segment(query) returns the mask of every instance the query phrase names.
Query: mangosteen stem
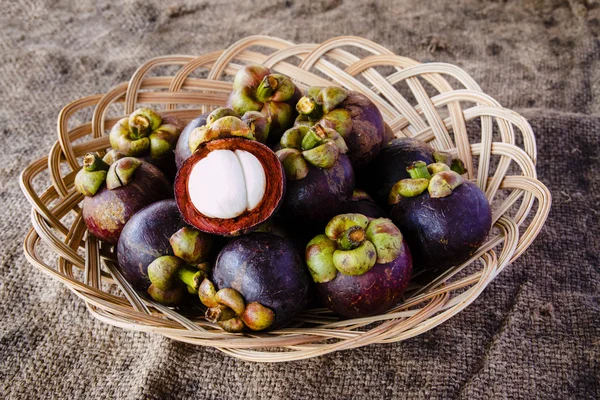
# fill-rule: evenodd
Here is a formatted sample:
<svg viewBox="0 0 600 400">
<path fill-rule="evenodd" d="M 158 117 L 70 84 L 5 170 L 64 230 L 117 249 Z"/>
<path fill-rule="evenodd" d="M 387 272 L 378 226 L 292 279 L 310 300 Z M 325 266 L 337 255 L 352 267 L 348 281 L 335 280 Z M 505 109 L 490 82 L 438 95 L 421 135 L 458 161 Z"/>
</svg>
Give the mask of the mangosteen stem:
<svg viewBox="0 0 600 400">
<path fill-rule="evenodd" d="M 309 150 L 313 148 L 322 143 L 323 140 L 327 138 L 327 133 L 321 125 L 317 124 L 313 128 L 309 130 L 303 138 L 301 144 L 302 150 Z"/>
<path fill-rule="evenodd" d="M 259 101 L 264 102 L 268 100 L 272 95 L 274 91 L 278 88 L 279 84 L 278 80 L 272 75 L 267 75 L 261 82 L 256 90 L 256 97 Z"/>
<path fill-rule="evenodd" d="M 307 116 L 311 120 L 315 120 L 319 119 L 322 115 L 322 108 L 312 97 L 308 96 L 303 96 L 298 102 L 296 106 L 297 111 L 301 114 Z"/>
<path fill-rule="evenodd" d="M 408 173 L 412 179 L 431 179 L 431 175 L 427 168 L 427 164 L 422 161 L 417 161 L 410 166 L 406 168 Z"/>
<path fill-rule="evenodd" d="M 146 137 L 160 126 L 163 118 L 153 110 L 145 108 L 140 108 L 132 113 L 129 118 L 129 130 L 131 139 L 136 140 Z"/>
<path fill-rule="evenodd" d="M 103 159 L 94 153 L 88 153 L 84 156 L 83 163 L 83 169 L 88 172 L 101 171 L 108 171 L 110 165 L 103 161 Z"/>
<path fill-rule="evenodd" d="M 351 250 L 356 248 L 363 244 L 366 239 L 366 232 L 362 227 L 358 226 L 353 226 L 345 231 L 337 240 L 338 247 L 343 250 Z"/>
<path fill-rule="evenodd" d="M 177 272 L 178 278 L 189 287 L 193 288 L 193 289 L 197 291 L 201 283 L 205 279 L 205 274 L 201 271 L 193 267 L 187 265 L 183 265 Z"/>
</svg>

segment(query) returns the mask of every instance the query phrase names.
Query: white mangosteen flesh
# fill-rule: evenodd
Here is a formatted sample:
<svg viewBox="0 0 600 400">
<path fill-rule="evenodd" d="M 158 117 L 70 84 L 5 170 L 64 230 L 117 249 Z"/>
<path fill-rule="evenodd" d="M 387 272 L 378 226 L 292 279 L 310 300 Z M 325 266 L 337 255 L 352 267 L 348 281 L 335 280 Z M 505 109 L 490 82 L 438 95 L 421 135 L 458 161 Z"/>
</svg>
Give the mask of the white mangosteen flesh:
<svg viewBox="0 0 600 400">
<path fill-rule="evenodd" d="M 192 167 L 187 183 L 190 200 L 196 209 L 202 214 L 211 218 L 227 219 L 234 218 L 257 207 L 263 199 L 266 188 L 266 175 L 261 162 L 252 153 L 242 150 L 231 151 L 227 150 L 214 150 Z"/>
</svg>

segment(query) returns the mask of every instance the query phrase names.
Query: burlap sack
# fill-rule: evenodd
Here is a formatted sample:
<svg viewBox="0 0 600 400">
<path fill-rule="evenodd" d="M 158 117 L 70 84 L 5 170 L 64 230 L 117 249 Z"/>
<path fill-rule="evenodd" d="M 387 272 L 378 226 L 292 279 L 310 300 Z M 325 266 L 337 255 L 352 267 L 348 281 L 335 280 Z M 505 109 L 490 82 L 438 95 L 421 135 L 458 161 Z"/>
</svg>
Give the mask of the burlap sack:
<svg viewBox="0 0 600 400">
<path fill-rule="evenodd" d="M 600 8 L 597 0 L 501 1 L 331 1 L 169 2 L 154 0 L 117 2 L 81 0 L 49 1 L 29 0 L 22 3 L 3 1 L 0 16 L 0 128 L 2 144 L 0 152 L 0 398 L 115 398 L 292 399 L 515 398 L 600 399 L 599 365 L 600 341 L 599 193 L 600 85 Z M 396 53 L 424 61 L 441 61 L 459 64 L 504 105 L 517 110 L 530 120 L 538 139 L 540 177 L 554 194 L 554 206 L 545 228 L 528 252 L 501 274 L 469 308 L 444 325 L 411 340 L 397 344 L 375 345 L 300 362 L 269 365 L 240 362 L 212 349 L 183 345 L 158 336 L 123 331 L 93 320 L 76 296 L 29 265 L 22 254 L 22 240 L 29 226 L 29 206 L 18 188 L 18 174 L 29 162 L 46 154 L 55 139 L 55 119 L 60 108 L 73 99 L 104 91 L 128 78 L 141 62 L 153 56 L 178 53 L 197 54 L 224 48 L 248 34 L 269 34 L 300 42 L 318 42 L 343 34 L 360 35 L 385 45 Z"/>
</svg>

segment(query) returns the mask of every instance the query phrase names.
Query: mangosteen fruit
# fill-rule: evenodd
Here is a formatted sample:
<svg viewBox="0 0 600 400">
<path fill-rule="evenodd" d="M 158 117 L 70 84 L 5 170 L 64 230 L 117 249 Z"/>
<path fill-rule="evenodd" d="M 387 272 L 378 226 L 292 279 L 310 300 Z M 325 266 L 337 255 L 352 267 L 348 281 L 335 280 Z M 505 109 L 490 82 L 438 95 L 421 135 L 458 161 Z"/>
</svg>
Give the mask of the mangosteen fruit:
<svg viewBox="0 0 600 400">
<path fill-rule="evenodd" d="M 163 173 L 154 165 L 133 157 L 124 157 L 116 160 L 110 165 L 94 153 L 87 153 L 83 161 L 83 167 L 75 177 L 75 188 L 85 196 L 82 207 L 83 217 L 89 232 L 98 238 L 112 244 L 116 244 L 126 223 L 137 211 L 154 202 L 172 197 L 172 190 L 171 185 Z"/>
<path fill-rule="evenodd" d="M 232 240 L 222 248 L 216 259 L 211 279 L 203 280 L 199 290 L 199 298 L 208 308 L 206 315 L 207 320 L 218 323 L 225 331 L 238 332 L 245 328 L 253 330 L 275 329 L 287 324 L 307 305 L 310 282 L 310 278 L 299 254 L 291 243 L 282 237 L 267 233 L 255 232 Z"/>
<path fill-rule="evenodd" d="M 297 125 L 309 124 L 307 125 L 319 124 L 324 127 L 333 129 L 339 133 L 345 141 L 348 148 L 348 156 L 354 168 L 358 170 L 363 168 L 379 154 L 386 133 L 384 120 L 379 110 L 368 97 L 360 93 L 344 89 L 340 87 L 331 86 L 326 88 L 313 87 L 308 89 L 305 96 L 298 101 L 297 108 L 299 115 L 296 121 Z"/>
<path fill-rule="evenodd" d="M 372 199 L 365 191 L 359 189 L 355 189 L 351 198 L 337 209 L 337 212 L 341 214 L 356 213 L 364 215 L 370 218 L 387 218 L 386 212 L 378 205 Z"/>
<path fill-rule="evenodd" d="M 334 215 L 339 207 L 351 198 L 354 187 L 354 173 L 349 158 L 344 154 L 347 150 L 344 140 L 335 130 L 317 124 L 311 127 L 305 126 L 297 126 L 286 131 L 280 141 L 281 149 L 276 153 L 284 167 L 287 180 L 287 189 L 282 211 L 284 217 L 300 225 L 319 224 L 324 224 Z"/>
<path fill-rule="evenodd" d="M 117 255 L 119 268 L 126 280 L 136 289 L 143 292 L 147 291 L 152 283 L 159 289 L 166 290 L 167 285 L 152 281 L 149 271 L 149 266 L 154 265 L 151 269 L 155 277 L 159 274 L 161 269 L 179 271 L 184 279 L 190 276 L 189 272 L 201 270 L 205 272 L 209 269 L 208 262 L 213 252 L 214 244 L 214 237 L 199 231 L 185 224 L 179 212 L 174 198 L 153 203 L 142 209 L 132 216 L 123 229 L 117 245 Z M 175 284 L 173 279 L 168 280 L 173 284 L 167 289 L 174 289 L 175 294 L 183 293 L 184 286 Z M 187 285 L 197 290 L 199 283 Z M 161 258 L 168 256 L 173 258 Z"/>
<path fill-rule="evenodd" d="M 177 169 L 179 169 L 185 160 L 203 143 L 216 138 L 237 137 L 244 137 L 257 140 L 262 143 L 265 143 L 268 133 L 268 125 L 266 116 L 258 112 L 254 112 L 250 111 L 241 116 L 233 110 L 225 107 L 220 107 L 207 114 L 203 114 L 190 122 L 184 129 L 177 143 L 175 153 Z"/>
<path fill-rule="evenodd" d="M 158 113 L 148 108 L 140 108 L 127 117 L 118 121 L 111 130 L 109 136 L 111 147 L 125 156 L 137 157 L 157 167 L 172 181 L 175 177 L 176 171 L 174 150 L 183 126 L 179 120 L 171 116 L 162 116 Z"/>
<path fill-rule="evenodd" d="M 317 287 L 317 291 L 323 304 L 340 315 L 352 318 L 370 316 L 386 312 L 399 302 L 411 278 L 412 264 L 411 252 L 399 229 L 387 218 L 371 219 L 361 214 L 341 214 L 333 218 L 326 226 L 325 233 L 315 236 L 307 245 L 305 255 L 308 268 Z"/>
<path fill-rule="evenodd" d="M 391 218 L 404 234 L 414 256 L 415 274 L 425 273 L 429 276 L 442 272 L 465 261 L 474 254 L 484 241 L 490 231 L 492 214 L 489 203 L 484 193 L 473 183 L 465 179 L 445 163 L 435 163 L 428 165 L 422 161 L 414 162 L 407 170 L 411 178 L 398 181 L 391 189 L 388 202 L 392 207 L 390 213 Z"/>
<path fill-rule="evenodd" d="M 234 236 L 249 232 L 275 214 L 283 200 L 285 189 L 285 174 L 282 166 L 274 152 L 265 145 L 253 140 L 237 137 L 205 141 L 181 166 L 175 181 L 175 196 L 180 212 L 187 223 L 204 232 L 225 236 Z"/>
<path fill-rule="evenodd" d="M 272 145 L 276 144 L 284 132 L 292 126 L 297 115 L 295 106 L 302 93 L 288 76 L 272 73 L 269 68 L 259 65 L 250 65 L 239 70 L 234 79 L 233 90 L 228 99 L 228 106 L 240 115 L 244 115 L 248 112 L 259 112 L 267 118 L 267 136 L 263 142 Z"/>
</svg>

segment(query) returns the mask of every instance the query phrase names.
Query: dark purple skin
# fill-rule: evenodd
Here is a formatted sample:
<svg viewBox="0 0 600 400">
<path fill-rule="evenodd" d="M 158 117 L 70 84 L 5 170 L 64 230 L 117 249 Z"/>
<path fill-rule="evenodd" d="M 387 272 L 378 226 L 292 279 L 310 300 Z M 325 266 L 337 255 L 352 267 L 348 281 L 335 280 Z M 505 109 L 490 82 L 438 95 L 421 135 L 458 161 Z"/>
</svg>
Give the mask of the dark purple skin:
<svg viewBox="0 0 600 400">
<path fill-rule="evenodd" d="M 365 317 L 384 313 L 396 305 L 400 300 L 411 278 L 412 268 L 412 259 L 410 250 L 405 240 L 403 240 L 401 254 L 392 262 L 384 264 L 375 264 L 369 271 L 362 275 L 356 276 L 345 275 L 339 272 L 334 280 L 317 284 L 317 290 L 324 305 L 340 315 L 351 318 Z"/>
<path fill-rule="evenodd" d="M 175 153 L 173 152 L 167 156 L 159 159 L 157 158 L 153 158 L 149 155 L 142 157 L 138 158 L 149 163 L 155 166 L 162 171 L 170 182 L 173 183 L 178 169 L 175 162 Z"/>
<path fill-rule="evenodd" d="M 120 235 L 125 225 L 134 214 L 146 206 L 157 201 L 173 197 L 173 191 L 170 183 L 163 173 L 156 167 L 143 161 L 141 165 L 136 171 L 133 178 L 128 184 L 112 190 L 108 190 L 105 185 L 92 197 L 86 196 L 83 202 L 83 217 L 89 232 L 99 239 L 112 244 L 117 244 Z"/>
<path fill-rule="evenodd" d="M 204 126 L 207 118 L 210 113 L 205 113 L 189 122 L 183 130 L 179 137 L 175 150 L 175 159 L 176 169 L 179 170 L 184 161 L 191 156 L 192 153 L 189 147 L 189 138 L 192 131 L 196 128 Z"/>
<path fill-rule="evenodd" d="M 360 93 L 353 91 L 349 91 L 346 99 L 335 108 L 338 109 L 344 109 L 350 112 L 352 123 L 352 131 L 343 137 L 348 147 L 348 155 L 353 166 L 357 170 L 362 169 L 378 155 L 381 149 L 385 133 L 385 124 L 382 116 L 379 110 L 367 97 Z M 324 126 L 334 128 L 323 117 L 319 122 Z"/>
<path fill-rule="evenodd" d="M 214 266 L 212 280 L 217 289 L 232 288 L 240 292 L 246 302 L 258 302 L 272 310 L 275 314 L 275 320 L 269 329 L 275 329 L 289 323 L 297 313 L 305 307 L 308 301 L 308 296 L 311 279 L 298 252 L 290 242 L 277 235 L 266 233 L 252 233 L 232 240 L 220 251 Z"/>
<path fill-rule="evenodd" d="M 128 282 L 137 290 L 145 292 L 151 284 L 147 274 L 147 266 L 160 256 L 174 255 L 169 240 L 173 234 L 186 225 L 179 212 L 174 198 L 156 202 L 144 208 L 131 217 L 123 229 L 117 245 L 117 254 L 120 270 Z"/>
<path fill-rule="evenodd" d="M 424 142 L 413 138 L 398 138 L 393 140 L 385 146 L 383 148 L 376 159 L 372 162 L 364 172 L 357 176 L 357 181 L 367 192 L 373 196 L 378 203 L 387 205 L 388 194 L 393 186 L 400 180 L 410 178 L 406 168 L 412 165 L 416 161 L 423 161 L 427 164 L 435 162 L 432 155 L 434 149 Z"/>
<path fill-rule="evenodd" d="M 404 235 L 412 252 L 414 260 L 415 274 L 424 272 L 428 274 L 440 273 L 467 260 L 478 249 L 485 239 L 491 227 L 491 209 L 485 194 L 473 183 L 466 181 L 448 196 L 441 198 L 431 198 L 427 191 L 420 195 L 413 197 L 403 197 L 399 203 L 394 205 L 390 214 L 392 220 Z"/>
<path fill-rule="evenodd" d="M 287 180 L 285 199 L 282 208 L 282 213 L 285 218 L 301 225 L 307 225 L 327 223 L 332 217 L 338 214 L 338 208 L 351 198 L 354 190 L 354 174 L 353 169 L 347 156 L 341 154 L 333 167 L 329 169 L 322 169 L 309 164 L 309 172 L 304 178 L 297 180 Z"/>
<path fill-rule="evenodd" d="M 370 218 L 388 218 L 387 213 L 373 201 L 368 199 L 358 199 L 360 200 L 351 199 L 338 208 L 337 214 L 356 213 L 364 215 Z"/>
</svg>

